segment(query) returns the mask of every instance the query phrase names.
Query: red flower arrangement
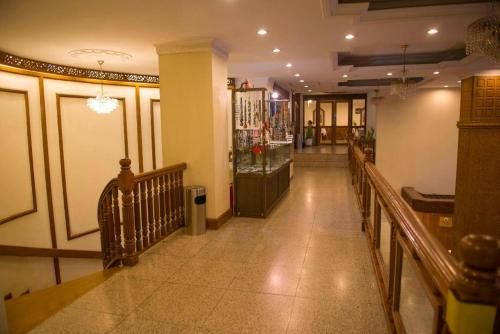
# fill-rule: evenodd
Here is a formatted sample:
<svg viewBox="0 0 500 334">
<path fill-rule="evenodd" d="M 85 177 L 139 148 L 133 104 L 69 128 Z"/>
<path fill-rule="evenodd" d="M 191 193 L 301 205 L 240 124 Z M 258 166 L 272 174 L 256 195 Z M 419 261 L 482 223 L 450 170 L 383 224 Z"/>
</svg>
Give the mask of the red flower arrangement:
<svg viewBox="0 0 500 334">
<path fill-rule="evenodd" d="M 258 144 L 256 147 L 255 145 L 252 149 L 252 152 L 257 155 L 260 155 L 262 152 L 262 150 L 260 146 Z"/>
</svg>

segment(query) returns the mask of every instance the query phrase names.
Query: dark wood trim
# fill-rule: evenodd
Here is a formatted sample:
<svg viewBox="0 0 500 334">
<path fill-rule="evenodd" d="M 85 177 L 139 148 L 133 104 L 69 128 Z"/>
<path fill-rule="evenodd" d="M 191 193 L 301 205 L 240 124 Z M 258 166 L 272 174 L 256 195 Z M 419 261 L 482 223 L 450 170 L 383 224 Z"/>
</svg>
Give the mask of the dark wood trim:
<svg viewBox="0 0 500 334">
<path fill-rule="evenodd" d="M 382 66 L 403 65 L 403 58 L 401 54 L 368 54 L 358 55 L 348 52 L 338 52 L 338 66 L 370 67 Z M 406 65 L 431 64 L 437 64 L 444 61 L 458 61 L 466 57 L 465 48 L 457 48 L 459 49 L 454 49 L 432 52 L 410 53 L 406 55 Z"/>
<path fill-rule="evenodd" d="M 69 210 L 69 203 L 67 193 L 66 171 L 65 166 L 62 121 L 61 98 L 67 98 L 86 99 L 92 96 L 88 96 L 67 94 L 56 94 L 57 119 L 58 127 L 59 146 L 60 162 L 62 184 L 64 208 L 65 212 L 65 221 L 67 236 L 67 240 L 72 240 L 90 234 L 98 232 L 99 228 L 97 228 L 82 232 L 73 234 L 71 230 L 71 222 Z M 126 115 L 125 98 L 115 98 L 122 102 L 123 112 L 122 121 L 123 119 L 125 155 L 128 158 L 128 145 L 127 126 Z"/>
<path fill-rule="evenodd" d="M 0 64 L 30 71 L 34 71 L 51 75 L 64 76 L 75 78 L 79 78 L 97 80 L 105 80 L 109 81 L 133 83 L 136 85 L 137 83 L 144 84 L 152 84 L 159 85 L 159 76 L 151 75 L 128 73 L 104 71 L 97 69 L 88 69 L 77 67 L 49 63 L 22 57 L 0 51 Z"/>
<path fill-rule="evenodd" d="M 154 126 L 155 128 L 154 117 L 154 103 L 158 103 L 161 101 L 158 99 L 150 99 L 150 122 L 151 132 L 152 152 L 152 163 L 153 169 L 156 169 L 156 154 L 155 135 L 155 131 Z"/>
<path fill-rule="evenodd" d="M 384 10 L 393 9 L 408 8 L 419 7 L 438 6 L 451 5 L 472 4 L 477 3 L 488 2 L 488 0 L 374 0 L 371 1 L 367 0 L 338 0 L 339 5 L 345 4 L 362 3 L 369 3 L 368 11 Z"/>
<path fill-rule="evenodd" d="M 143 157 L 142 134 L 142 123 L 141 116 L 140 95 L 140 89 L 138 85 L 136 85 L 135 88 L 135 94 L 136 116 L 136 125 L 137 133 L 138 149 L 139 167 L 139 171 L 141 174 L 144 170 Z"/>
<path fill-rule="evenodd" d="M 215 219 L 209 218 L 206 219 L 207 227 L 209 229 L 217 230 L 218 229 L 230 219 L 233 215 L 232 209 L 228 209 L 228 210 Z"/>
<path fill-rule="evenodd" d="M 338 87 L 359 87 L 380 86 L 388 86 L 395 82 L 399 79 L 395 78 L 388 79 L 387 77 L 383 79 L 365 79 L 353 80 L 349 80 L 342 82 L 338 82 Z M 408 82 L 419 83 L 425 79 L 422 77 L 411 77 L 407 78 Z"/>
<path fill-rule="evenodd" d="M 32 147 L 31 125 L 28 92 L 26 91 L 10 89 L 0 87 L 0 92 L 10 93 L 17 94 L 21 94 L 24 96 L 25 108 L 26 126 L 27 130 L 26 130 L 28 146 L 28 157 L 30 168 L 30 178 L 32 197 L 32 208 L 21 212 L 15 213 L 11 215 L 4 218 L 0 219 L 0 225 L 5 223 L 30 214 L 37 212 L 37 205 L 36 190 L 34 173 L 34 169 Z"/>
<path fill-rule="evenodd" d="M 49 248 L 27 247 L 20 246 L 0 245 L 0 256 L 8 256 L 31 257 L 42 257 L 65 258 L 89 258 L 100 259 L 102 255 L 100 251 L 80 250 L 67 249 Z"/>
<path fill-rule="evenodd" d="M 401 194 L 407 203 L 411 206 L 413 210 L 421 212 L 453 214 L 454 210 L 454 195 L 435 195 L 423 194 L 418 192 L 412 187 L 402 187 Z"/>
<path fill-rule="evenodd" d="M 53 203 L 51 181 L 48 144 L 47 125 L 45 99 L 44 80 L 42 76 L 38 77 L 39 88 L 40 108 L 41 114 L 42 136 L 43 146 L 44 162 L 45 178 L 47 202 L 51 240 L 52 248 L 57 248 L 57 238 L 56 234 Z M 58 258 L 53 258 L 56 284 L 60 284 L 61 282 L 60 266 Z"/>
</svg>

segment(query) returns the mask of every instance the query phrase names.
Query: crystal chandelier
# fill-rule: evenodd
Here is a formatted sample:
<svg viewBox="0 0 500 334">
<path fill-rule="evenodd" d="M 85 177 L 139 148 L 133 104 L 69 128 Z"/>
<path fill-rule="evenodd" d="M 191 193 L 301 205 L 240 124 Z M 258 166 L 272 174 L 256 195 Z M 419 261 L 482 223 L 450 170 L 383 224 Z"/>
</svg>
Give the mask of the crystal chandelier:
<svg viewBox="0 0 500 334">
<path fill-rule="evenodd" d="M 100 91 L 95 98 L 87 98 L 87 106 L 98 114 L 108 114 L 115 110 L 118 105 L 118 100 L 105 95 L 104 93 L 103 84 L 101 80 Z M 103 60 L 98 60 L 99 66 L 102 74 L 102 66 L 104 62 Z"/>
<path fill-rule="evenodd" d="M 391 95 L 397 95 L 403 100 L 412 95 L 416 94 L 416 83 L 411 80 L 407 79 L 406 60 L 406 51 L 409 45 L 402 45 L 401 47 L 402 51 L 403 63 L 402 75 L 400 79 L 397 79 L 391 83 Z"/>
<path fill-rule="evenodd" d="M 479 19 L 474 22 L 467 28 L 466 45 L 466 55 L 476 54 L 486 56 L 498 62 L 500 61 L 500 22 L 495 3 L 497 1 L 491 1 L 491 14 L 485 17 Z"/>
</svg>

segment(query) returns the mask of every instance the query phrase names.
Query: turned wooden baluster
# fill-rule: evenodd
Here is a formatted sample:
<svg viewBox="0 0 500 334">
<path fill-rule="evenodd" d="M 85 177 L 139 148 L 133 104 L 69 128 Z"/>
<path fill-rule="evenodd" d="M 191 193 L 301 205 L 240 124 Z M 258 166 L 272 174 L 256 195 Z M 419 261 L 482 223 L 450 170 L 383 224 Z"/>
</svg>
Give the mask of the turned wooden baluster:
<svg viewBox="0 0 500 334">
<path fill-rule="evenodd" d="M 164 175 L 160 175 L 159 177 L 160 203 L 160 224 L 161 234 L 164 236 L 168 234 L 166 221 L 165 200 L 165 184 Z"/>
<path fill-rule="evenodd" d="M 146 185 L 144 181 L 140 182 L 140 203 L 141 217 L 141 221 L 143 237 L 142 236 L 144 248 L 148 247 L 150 243 L 149 238 L 148 224 L 147 203 L 147 198 Z"/>
<path fill-rule="evenodd" d="M 185 224 L 184 205 L 184 196 L 183 177 L 183 172 L 181 171 L 179 171 L 180 187 L 180 193 L 179 197 L 180 203 L 180 220 L 181 226 L 184 226 Z"/>
<path fill-rule="evenodd" d="M 369 206 L 370 204 L 370 185 L 365 170 L 365 164 L 369 162 L 373 162 L 373 151 L 371 148 L 367 148 L 364 157 L 364 161 L 362 171 L 362 185 L 361 183 L 362 191 L 362 199 L 361 197 L 362 209 L 361 213 L 362 215 L 362 231 L 364 231 L 369 218 L 370 212 Z"/>
<path fill-rule="evenodd" d="M 124 249 L 123 264 L 130 266 L 137 264 L 138 260 L 138 255 L 135 249 L 135 242 L 133 204 L 132 192 L 134 188 L 134 175 L 130 169 L 131 159 L 125 158 L 120 160 L 121 170 L 118 176 L 118 182 L 119 188 L 122 194 L 121 202 L 122 204 L 122 213 L 124 233 Z"/>
<path fill-rule="evenodd" d="M 169 174 L 170 178 L 170 199 L 171 207 L 170 205 L 171 214 L 171 218 L 172 228 L 175 229 L 177 228 L 177 221 L 176 200 L 175 193 L 176 183 L 175 176 L 174 172 Z"/>
<path fill-rule="evenodd" d="M 181 226 L 182 225 L 181 218 L 181 205 L 180 196 L 179 196 L 181 192 L 181 181 L 179 177 L 179 173 L 178 172 L 174 172 L 175 178 L 175 208 L 177 220 L 175 227 L 177 228 Z"/>
<path fill-rule="evenodd" d="M 136 247 L 137 251 L 141 251 L 143 249 L 142 238 L 141 218 L 140 211 L 140 198 L 139 183 L 134 182 L 134 186 L 133 193 L 133 197 L 134 203 L 133 201 L 134 213 L 134 223 L 135 229 Z"/>
<path fill-rule="evenodd" d="M 152 181 L 153 181 L 153 195 L 154 215 L 154 219 L 155 231 L 156 239 L 160 239 L 161 235 L 162 235 L 160 225 L 160 218 L 159 197 L 159 182 L 158 177 L 154 177 Z"/>
<path fill-rule="evenodd" d="M 102 246 L 103 256 L 106 264 L 113 256 L 114 246 L 114 228 L 112 222 L 111 194 L 107 194 L 104 199 L 103 204 L 103 223 L 102 221 L 103 227 L 103 235 L 107 235 L 102 242 Z"/>
<path fill-rule="evenodd" d="M 154 217 L 153 198 L 152 180 L 150 179 L 145 181 L 147 188 L 147 210 L 148 216 L 149 236 L 149 240 L 150 244 L 155 242 L 158 237 L 155 233 Z"/>
<path fill-rule="evenodd" d="M 165 201 L 166 213 L 165 220 L 166 218 L 167 231 L 170 232 L 173 230 L 172 214 L 171 195 L 171 187 L 170 174 L 165 174 Z"/>
<path fill-rule="evenodd" d="M 115 256 L 119 256 L 121 259 L 122 251 L 122 234 L 121 230 L 120 211 L 118 187 L 114 187 L 112 193 L 113 202 L 112 200 L 113 212 L 113 221 L 112 225 L 114 229 L 113 233 L 114 235 L 114 252 Z"/>
</svg>

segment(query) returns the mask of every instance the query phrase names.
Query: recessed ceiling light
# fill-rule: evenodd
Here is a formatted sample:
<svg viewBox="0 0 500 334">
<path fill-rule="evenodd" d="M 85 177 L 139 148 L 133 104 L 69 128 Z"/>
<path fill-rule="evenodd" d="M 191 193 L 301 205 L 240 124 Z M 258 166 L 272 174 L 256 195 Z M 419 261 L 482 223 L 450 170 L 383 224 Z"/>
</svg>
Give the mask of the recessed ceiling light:
<svg viewBox="0 0 500 334">
<path fill-rule="evenodd" d="M 448 85 L 444 85 L 444 88 L 448 88 L 449 86 Z"/>
<path fill-rule="evenodd" d="M 344 78 L 347 78 L 348 76 L 349 75 L 345 74 L 341 76 Z"/>
<path fill-rule="evenodd" d="M 390 76 L 394 75 L 393 74 L 392 72 L 389 72 L 385 75 Z"/>
<path fill-rule="evenodd" d="M 427 32 L 429 35 L 433 35 L 438 33 L 439 32 L 436 28 L 432 28 L 427 31 Z"/>
<path fill-rule="evenodd" d="M 434 71 L 433 74 L 436 75 L 440 74 L 440 72 L 438 71 Z"/>
<path fill-rule="evenodd" d="M 271 51 L 273 51 L 273 53 L 279 53 L 281 50 L 279 48 L 275 48 Z"/>
<path fill-rule="evenodd" d="M 301 74 L 297 73 L 293 75 L 296 77 L 300 77 L 300 75 Z"/>
<path fill-rule="evenodd" d="M 345 34 L 345 39 L 350 40 L 354 39 L 355 36 L 352 34 L 347 34 L 346 36 Z"/>
<path fill-rule="evenodd" d="M 257 33 L 259 35 L 263 36 L 267 34 L 268 33 L 267 30 L 266 30 L 262 28 L 258 30 Z"/>
<path fill-rule="evenodd" d="M 298 81 L 302 83 L 304 82 L 304 79 L 302 79 L 300 80 Z"/>
<path fill-rule="evenodd" d="M 309 86 L 308 85 L 304 85 L 304 88 L 308 88 Z"/>
<path fill-rule="evenodd" d="M 461 83 L 461 80 L 458 80 L 457 83 Z"/>
<path fill-rule="evenodd" d="M 310 90 L 309 88 L 308 92 L 312 92 L 311 88 Z"/>
<path fill-rule="evenodd" d="M 291 63 L 287 63 L 286 66 L 286 67 L 291 68 L 293 65 Z"/>
</svg>

